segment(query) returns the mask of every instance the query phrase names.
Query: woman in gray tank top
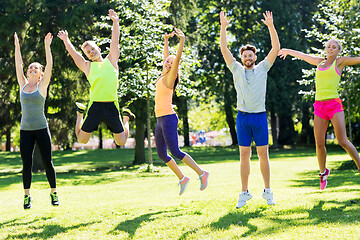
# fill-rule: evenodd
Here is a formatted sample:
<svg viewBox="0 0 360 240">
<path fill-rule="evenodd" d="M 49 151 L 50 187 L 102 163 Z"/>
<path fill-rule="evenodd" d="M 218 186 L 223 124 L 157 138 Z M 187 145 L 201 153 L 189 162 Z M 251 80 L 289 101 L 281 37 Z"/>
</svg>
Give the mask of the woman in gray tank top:
<svg viewBox="0 0 360 240">
<path fill-rule="evenodd" d="M 30 189 L 32 177 L 33 150 L 36 142 L 38 145 L 46 171 L 46 175 L 51 188 L 50 195 L 52 205 L 57 206 L 59 205 L 58 197 L 56 191 L 56 175 L 52 160 L 52 151 L 51 138 L 47 122 L 44 111 L 44 107 L 51 75 L 53 61 L 50 46 L 53 38 L 50 32 L 44 38 L 46 57 L 46 64 L 44 72 L 43 67 L 40 63 L 36 62 L 31 63 L 28 68 L 25 76 L 23 70 L 23 65 L 20 48 L 19 40 L 17 34 L 14 34 L 15 50 L 15 62 L 17 79 L 20 87 L 20 98 L 22 113 L 20 128 L 20 149 L 23 165 L 23 169 L 22 173 L 24 190 L 24 209 L 31 209 L 31 202 Z"/>
</svg>

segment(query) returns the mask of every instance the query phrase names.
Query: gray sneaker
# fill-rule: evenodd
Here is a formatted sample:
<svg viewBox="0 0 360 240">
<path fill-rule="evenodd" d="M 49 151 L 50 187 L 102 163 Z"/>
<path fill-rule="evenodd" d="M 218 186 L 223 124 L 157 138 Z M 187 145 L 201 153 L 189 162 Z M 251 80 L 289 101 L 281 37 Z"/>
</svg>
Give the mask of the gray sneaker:
<svg viewBox="0 0 360 240">
<path fill-rule="evenodd" d="M 244 206 L 245 205 L 247 200 L 251 199 L 253 197 L 251 193 L 249 192 L 242 192 L 239 196 L 238 202 L 237 203 L 236 208 L 240 208 Z"/>
<path fill-rule="evenodd" d="M 185 176 L 184 180 L 180 181 L 179 181 L 178 185 L 180 185 L 180 190 L 179 195 L 182 195 L 186 189 L 187 186 L 190 180 L 191 179 Z"/>
<path fill-rule="evenodd" d="M 273 193 L 271 192 L 263 192 L 262 195 L 262 197 L 266 200 L 268 205 L 275 205 L 276 203 L 276 202 L 273 198 Z"/>
</svg>

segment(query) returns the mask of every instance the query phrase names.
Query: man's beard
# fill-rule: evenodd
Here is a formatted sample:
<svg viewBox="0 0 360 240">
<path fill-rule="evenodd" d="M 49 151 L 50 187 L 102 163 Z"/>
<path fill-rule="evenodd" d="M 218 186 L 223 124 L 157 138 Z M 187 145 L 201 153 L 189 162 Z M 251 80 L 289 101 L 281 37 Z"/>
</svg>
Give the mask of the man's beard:
<svg viewBox="0 0 360 240">
<path fill-rule="evenodd" d="M 254 61 L 245 61 L 244 65 L 248 68 L 252 67 L 254 65 Z"/>
</svg>

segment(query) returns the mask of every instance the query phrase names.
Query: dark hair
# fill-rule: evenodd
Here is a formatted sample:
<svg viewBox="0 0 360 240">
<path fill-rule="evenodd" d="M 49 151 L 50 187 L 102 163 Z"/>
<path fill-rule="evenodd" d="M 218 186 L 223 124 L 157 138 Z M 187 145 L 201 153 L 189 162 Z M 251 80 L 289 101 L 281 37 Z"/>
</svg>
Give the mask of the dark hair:
<svg viewBox="0 0 360 240">
<path fill-rule="evenodd" d="M 180 81 L 180 74 L 178 73 L 174 83 L 173 90 L 175 91 L 176 88 Z"/>
<path fill-rule="evenodd" d="M 250 50 L 254 52 L 255 55 L 257 52 L 257 50 L 255 46 L 247 44 L 247 45 L 241 47 L 240 51 L 240 55 L 242 55 L 243 52 L 247 50 Z"/>
</svg>

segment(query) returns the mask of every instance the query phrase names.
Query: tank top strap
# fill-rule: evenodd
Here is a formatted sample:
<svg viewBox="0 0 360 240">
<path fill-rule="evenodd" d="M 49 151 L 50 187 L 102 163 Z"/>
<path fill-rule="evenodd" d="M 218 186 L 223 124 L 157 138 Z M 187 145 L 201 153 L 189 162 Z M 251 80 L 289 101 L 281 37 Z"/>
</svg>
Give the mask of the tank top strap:
<svg viewBox="0 0 360 240">
<path fill-rule="evenodd" d="M 324 60 L 320 62 L 317 66 L 318 67 L 324 62 L 326 61 L 325 58 Z"/>
<path fill-rule="evenodd" d="M 24 89 L 28 84 L 27 82 L 22 88 L 22 93 L 24 90 Z"/>
</svg>

